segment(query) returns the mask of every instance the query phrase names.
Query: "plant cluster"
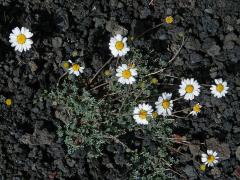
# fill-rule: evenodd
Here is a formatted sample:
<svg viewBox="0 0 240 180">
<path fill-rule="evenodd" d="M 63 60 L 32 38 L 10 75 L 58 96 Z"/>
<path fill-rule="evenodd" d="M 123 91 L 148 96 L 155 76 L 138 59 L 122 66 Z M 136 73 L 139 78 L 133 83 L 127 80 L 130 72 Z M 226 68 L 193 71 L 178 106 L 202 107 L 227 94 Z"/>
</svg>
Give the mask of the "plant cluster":
<svg viewBox="0 0 240 180">
<path fill-rule="evenodd" d="M 121 62 L 132 68 L 137 67 L 139 75 L 137 81 L 131 85 L 119 82 L 119 77 L 114 75 L 109 76 L 109 74 L 105 75 L 106 82 L 91 88 L 84 87 L 82 78 L 77 80 L 77 76 L 74 77 L 69 74 L 67 79 L 65 79 L 61 85 L 49 93 L 45 92 L 46 99 L 50 100 L 54 108 L 57 112 L 57 116 L 61 121 L 57 122 L 59 137 L 63 138 L 70 154 L 77 150 L 82 149 L 88 152 L 88 158 L 96 158 L 100 156 L 107 145 L 114 143 L 124 148 L 126 157 L 131 168 L 131 172 L 134 177 L 140 176 L 165 177 L 166 170 L 171 163 L 167 151 L 167 146 L 170 145 L 171 126 L 171 120 L 160 116 L 154 111 L 153 115 L 146 117 L 148 121 L 152 120 L 146 127 L 133 121 L 133 110 L 139 103 L 143 103 L 153 101 L 160 91 L 155 84 L 149 84 L 151 70 L 155 66 L 165 68 L 161 59 L 157 64 L 151 64 L 149 55 L 142 55 L 139 50 L 132 49 L 127 59 L 121 59 Z M 144 140 L 151 142 L 152 146 L 140 146 L 136 144 Z M 117 61 L 113 61 L 111 69 L 117 65 Z M 113 74 L 112 70 L 108 70 L 111 74 Z"/>
<path fill-rule="evenodd" d="M 112 54 L 111 58 L 102 66 L 90 80 L 84 80 L 84 63 L 79 64 L 70 60 L 63 62 L 63 67 L 67 72 L 59 78 L 58 86 L 50 92 L 45 92 L 46 100 L 51 102 L 54 109 L 56 117 L 61 121 L 57 122 L 58 129 L 57 133 L 59 137 L 63 139 L 67 147 L 69 155 L 81 149 L 87 152 L 87 158 L 98 158 L 103 152 L 107 145 L 114 143 L 123 147 L 125 151 L 124 155 L 128 161 L 132 177 L 137 179 L 141 177 L 158 178 L 167 179 L 169 174 L 165 172 L 171 168 L 171 160 L 166 150 L 172 140 L 170 124 L 175 117 L 182 117 L 175 115 L 186 110 L 182 110 L 174 111 L 175 107 L 175 101 L 184 99 L 188 101 L 193 101 L 200 94 L 202 86 L 193 78 L 182 79 L 178 77 L 170 76 L 181 81 L 178 91 L 181 96 L 173 100 L 172 88 L 163 88 L 170 92 L 163 91 L 158 85 L 158 81 L 162 81 L 169 76 L 163 73 L 168 66 L 176 57 L 180 51 L 184 43 L 185 37 L 182 37 L 182 42 L 179 49 L 170 61 L 166 62 L 160 59 L 155 62 L 150 61 L 152 58 L 147 54 L 143 54 L 138 50 L 128 46 L 128 39 L 119 34 L 117 34 L 109 40 L 109 48 Z M 28 51 L 33 43 L 31 39 L 33 35 L 27 28 L 21 28 L 15 27 L 9 37 L 11 45 L 17 51 L 21 52 Z M 227 93 L 229 88 L 226 82 L 220 78 L 215 80 L 216 85 L 211 85 L 210 89 L 212 94 L 218 98 L 224 97 Z M 218 162 L 217 153 L 209 149 L 206 154 L 202 154 L 201 160 L 205 165 L 212 166 Z M 196 116 L 201 111 L 202 105 L 198 102 L 192 107 L 188 109 L 193 109 L 187 114 Z M 96 80 L 100 74 L 105 76 L 102 84 L 96 84 Z M 165 19 L 165 23 L 169 25 L 173 22 L 173 17 L 170 16 Z M 12 103 L 11 99 L 6 99 L 5 104 L 9 107 Z M 138 143 L 148 140 L 149 142 L 148 146 L 143 144 L 139 146 Z M 60 85 L 60 80 L 65 76 L 69 77 Z M 104 74 L 100 73 L 110 63 L 109 69 L 105 70 Z M 162 23 L 149 30 L 151 30 L 162 25 Z M 141 36 L 150 31 L 146 30 Z M 140 37 L 132 38 L 132 41 Z"/>
</svg>

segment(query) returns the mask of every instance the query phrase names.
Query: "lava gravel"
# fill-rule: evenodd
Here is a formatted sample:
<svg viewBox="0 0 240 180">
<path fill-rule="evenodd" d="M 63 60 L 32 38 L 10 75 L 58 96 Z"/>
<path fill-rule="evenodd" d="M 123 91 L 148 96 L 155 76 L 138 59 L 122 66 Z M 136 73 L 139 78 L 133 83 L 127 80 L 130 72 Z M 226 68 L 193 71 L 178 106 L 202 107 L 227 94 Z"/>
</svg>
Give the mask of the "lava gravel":
<svg viewBox="0 0 240 180">
<path fill-rule="evenodd" d="M 167 72 L 175 76 L 188 78 L 193 77 L 203 84 L 213 84 L 215 78 L 222 78 L 227 81 L 230 88 L 227 96 L 219 99 L 212 96 L 208 88 L 203 88 L 203 94 L 195 100 L 201 102 L 204 107 L 198 117 L 176 119 L 174 125 L 174 133 L 186 137 L 190 145 L 177 145 L 178 152 L 173 151 L 172 155 L 178 162 L 174 167 L 177 179 L 200 179 L 204 180 L 213 179 L 227 179 L 236 180 L 240 178 L 240 113 L 239 109 L 240 87 L 240 5 L 239 0 L 181 0 L 177 1 L 171 0 L 153 0 L 151 5 L 149 0 L 98 0 L 89 0 L 85 1 L 73 0 L 0 0 L 0 95 L 13 100 L 12 106 L 8 107 L 2 102 L 0 109 L 0 179 L 82 179 L 128 179 L 128 173 L 124 158 L 120 153 L 112 155 L 112 151 L 122 151 L 118 145 L 109 146 L 101 158 L 88 162 L 86 156 L 86 152 L 77 152 L 71 155 L 67 155 L 66 148 L 61 139 L 57 137 L 55 124 L 56 118 L 51 109 L 51 105 L 44 101 L 41 97 L 45 90 L 56 86 L 58 79 L 65 72 L 61 67 L 62 61 L 68 60 L 73 51 L 78 51 L 77 57 L 86 65 L 86 78 L 90 78 L 95 71 L 101 67 L 110 56 L 108 43 L 112 33 L 117 32 L 130 37 L 136 37 L 146 30 L 155 26 L 162 22 L 167 15 L 174 16 L 174 24 L 161 27 L 153 30 L 132 44 L 147 53 L 151 51 L 153 55 L 168 60 L 173 54 L 168 51 L 169 47 L 173 49 L 179 40 L 178 35 L 182 33 L 186 34 L 187 39 L 181 51 Z M 15 53 L 9 42 L 9 35 L 12 29 L 17 26 L 29 28 L 34 34 L 33 39 L 34 43 L 32 49 L 26 53 Z M 221 158 L 218 165 L 203 172 L 199 170 L 199 165 L 201 153 L 205 153 L 207 149 L 212 149 L 218 152 Z"/>
</svg>

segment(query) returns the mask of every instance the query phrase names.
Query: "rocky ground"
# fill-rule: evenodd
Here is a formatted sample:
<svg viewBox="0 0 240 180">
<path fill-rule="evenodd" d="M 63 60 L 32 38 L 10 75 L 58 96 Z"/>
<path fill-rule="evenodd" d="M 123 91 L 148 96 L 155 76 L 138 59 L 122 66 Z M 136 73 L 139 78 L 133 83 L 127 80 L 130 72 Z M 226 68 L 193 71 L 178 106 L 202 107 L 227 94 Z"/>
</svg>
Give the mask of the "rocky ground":
<svg viewBox="0 0 240 180">
<path fill-rule="evenodd" d="M 13 99 L 12 107 L 6 107 L 3 102 L 0 108 L 0 179 L 45 179 L 127 179 L 126 175 L 121 171 L 121 167 L 115 164 L 113 169 L 107 169 L 108 154 L 106 153 L 102 159 L 90 162 L 86 161 L 85 156 L 86 152 L 79 152 L 71 156 L 66 156 L 66 148 L 61 140 L 56 137 L 55 117 L 49 105 L 40 99 L 44 90 L 56 86 L 58 79 L 64 72 L 60 67 L 63 60 L 67 60 L 73 51 L 78 51 L 78 56 L 87 64 L 86 77 L 91 76 L 109 57 L 108 43 L 112 32 L 117 30 L 126 35 L 135 37 L 144 31 L 162 22 L 167 15 L 172 15 L 174 19 L 174 24 L 168 27 L 160 28 L 154 30 L 134 42 L 135 47 L 147 52 L 163 57 L 172 57 L 167 49 L 175 47 L 177 40 L 175 34 L 184 32 L 188 38 L 183 48 L 171 67 L 167 70 L 169 74 L 180 77 L 193 77 L 203 84 L 212 84 L 215 78 L 221 77 L 228 82 L 230 89 L 226 97 L 219 99 L 215 98 L 205 89 L 202 96 L 196 99 L 204 105 L 203 111 L 198 117 L 179 119 L 174 124 L 174 134 L 186 139 L 186 142 L 174 145 L 170 152 L 179 161 L 174 167 L 178 179 L 240 179 L 240 113 L 239 109 L 240 85 L 239 73 L 240 69 L 240 5 L 239 0 L 204 0 L 200 1 L 192 0 L 153 0 L 150 4 L 150 0 L 109 0 L 90 0 L 83 2 L 75 0 L 0 0 L 0 97 Z M 17 26 L 29 27 L 34 34 L 34 47 L 27 53 L 20 54 L 14 52 L 10 45 L 8 37 L 12 29 Z M 200 155 L 208 149 L 214 149 L 220 153 L 220 162 L 215 168 L 208 168 L 204 173 L 199 170 Z"/>
</svg>

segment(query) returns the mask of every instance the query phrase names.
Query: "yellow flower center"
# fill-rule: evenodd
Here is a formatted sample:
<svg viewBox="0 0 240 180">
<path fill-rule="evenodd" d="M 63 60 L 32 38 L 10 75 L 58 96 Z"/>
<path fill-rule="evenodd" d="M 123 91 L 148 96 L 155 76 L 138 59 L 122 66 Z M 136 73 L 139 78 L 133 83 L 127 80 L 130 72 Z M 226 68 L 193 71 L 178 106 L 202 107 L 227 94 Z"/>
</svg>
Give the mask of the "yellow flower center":
<svg viewBox="0 0 240 180">
<path fill-rule="evenodd" d="M 20 44 L 24 44 L 26 41 L 26 36 L 23 34 L 19 34 L 17 37 L 17 42 Z"/>
<path fill-rule="evenodd" d="M 186 93 L 192 93 L 194 89 L 193 85 L 187 85 L 185 89 Z"/>
<path fill-rule="evenodd" d="M 6 105 L 9 106 L 12 104 L 12 100 L 10 99 L 6 99 L 5 102 Z"/>
<path fill-rule="evenodd" d="M 163 100 L 162 105 L 164 109 L 168 109 L 170 105 L 170 104 L 169 100 Z"/>
<path fill-rule="evenodd" d="M 132 75 L 130 70 L 125 70 L 122 72 L 122 76 L 126 79 L 129 79 Z"/>
<path fill-rule="evenodd" d="M 216 89 L 217 91 L 221 93 L 224 89 L 224 86 L 221 84 L 217 84 Z"/>
<path fill-rule="evenodd" d="M 143 110 L 140 110 L 139 115 L 140 119 L 142 119 L 143 120 L 147 118 L 147 111 Z"/>
<path fill-rule="evenodd" d="M 116 49 L 118 50 L 122 50 L 124 47 L 124 43 L 121 41 L 117 41 L 115 45 Z"/>
<path fill-rule="evenodd" d="M 207 159 L 208 164 L 209 163 L 213 163 L 213 162 L 215 159 L 216 158 L 212 155 L 209 155 Z"/>
<path fill-rule="evenodd" d="M 172 16 L 168 16 L 165 18 L 165 22 L 168 24 L 169 24 L 173 23 L 173 19 L 174 20 Z"/>
<path fill-rule="evenodd" d="M 198 104 L 196 104 L 195 106 L 194 104 L 193 111 L 197 113 L 200 112 L 201 106 Z"/>
<path fill-rule="evenodd" d="M 77 64 L 73 64 L 72 68 L 74 72 L 75 71 L 79 71 L 80 70 L 80 66 Z"/>
</svg>

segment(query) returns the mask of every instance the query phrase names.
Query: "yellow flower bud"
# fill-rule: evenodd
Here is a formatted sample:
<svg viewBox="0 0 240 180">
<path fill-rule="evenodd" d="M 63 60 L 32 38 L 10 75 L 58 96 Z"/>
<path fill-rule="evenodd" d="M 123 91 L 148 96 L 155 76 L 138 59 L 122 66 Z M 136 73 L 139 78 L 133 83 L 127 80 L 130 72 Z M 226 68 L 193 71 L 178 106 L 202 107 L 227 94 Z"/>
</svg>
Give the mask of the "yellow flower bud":
<svg viewBox="0 0 240 180">
<path fill-rule="evenodd" d="M 150 82 L 151 82 L 151 84 L 157 85 L 158 83 L 158 79 L 156 78 L 152 78 Z"/>
<path fill-rule="evenodd" d="M 70 65 L 69 66 L 69 62 L 65 61 L 64 61 L 62 65 L 63 65 L 63 68 L 68 69 Z"/>
<path fill-rule="evenodd" d="M 76 50 L 74 50 L 71 55 L 73 56 L 71 57 L 75 57 L 78 56 L 78 51 Z"/>
<path fill-rule="evenodd" d="M 132 41 L 134 40 L 134 37 L 132 36 L 131 35 L 129 39 Z"/>
<path fill-rule="evenodd" d="M 165 22 L 168 24 L 172 24 L 174 20 L 175 19 L 171 16 L 167 16 L 165 19 Z"/>
<path fill-rule="evenodd" d="M 12 102 L 12 100 L 11 99 L 7 99 L 6 98 L 5 103 L 7 106 L 11 106 Z"/>
<path fill-rule="evenodd" d="M 110 70 L 105 70 L 104 73 L 105 76 L 110 76 L 112 74 Z"/>
<path fill-rule="evenodd" d="M 152 116 L 155 120 L 158 116 L 158 114 L 155 110 L 152 114 Z"/>
<path fill-rule="evenodd" d="M 204 164 L 200 165 L 200 169 L 201 171 L 205 171 L 206 170 L 206 166 L 207 165 Z"/>
</svg>

